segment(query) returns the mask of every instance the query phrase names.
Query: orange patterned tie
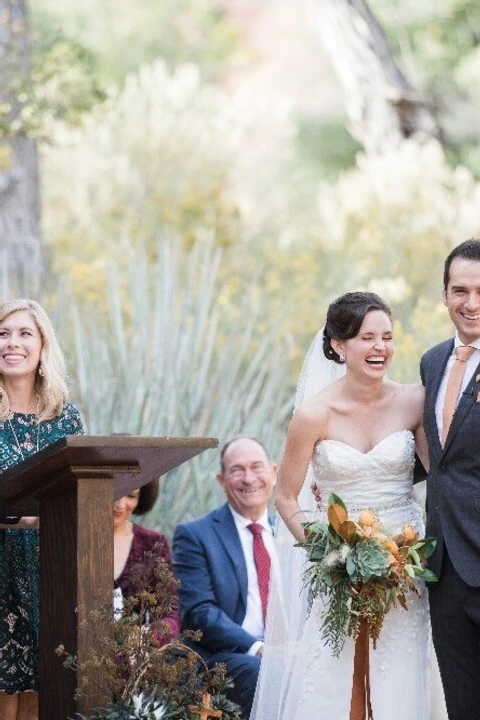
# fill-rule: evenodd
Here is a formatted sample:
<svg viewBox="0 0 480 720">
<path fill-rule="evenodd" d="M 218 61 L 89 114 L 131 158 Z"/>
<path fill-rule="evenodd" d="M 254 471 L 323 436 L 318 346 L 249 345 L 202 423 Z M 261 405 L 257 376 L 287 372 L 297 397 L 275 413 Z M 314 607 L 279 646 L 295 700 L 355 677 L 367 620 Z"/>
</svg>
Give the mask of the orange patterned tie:
<svg viewBox="0 0 480 720">
<path fill-rule="evenodd" d="M 442 446 L 444 446 L 447 438 L 448 433 L 457 404 L 457 400 L 466 366 L 466 362 L 475 350 L 475 348 L 470 346 L 459 346 L 455 348 L 456 359 L 451 368 L 448 379 L 443 409 Z"/>
<path fill-rule="evenodd" d="M 260 523 L 252 523 L 247 526 L 253 536 L 253 548 L 254 560 L 257 572 L 258 582 L 264 619 L 265 621 L 268 599 L 269 584 L 270 574 L 270 567 L 271 563 L 270 558 L 262 537 L 263 527 Z"/>
</svg>

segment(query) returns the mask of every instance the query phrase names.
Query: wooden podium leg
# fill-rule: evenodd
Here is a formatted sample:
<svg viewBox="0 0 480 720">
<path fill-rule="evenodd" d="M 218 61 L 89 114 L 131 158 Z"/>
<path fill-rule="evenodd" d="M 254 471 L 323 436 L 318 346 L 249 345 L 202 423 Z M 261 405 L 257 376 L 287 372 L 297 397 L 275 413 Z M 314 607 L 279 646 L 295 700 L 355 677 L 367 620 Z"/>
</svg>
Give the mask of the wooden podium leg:
<svg viewBox="0 0 480 720">
<path fill-rule="evenodd" d="M 88 622 L 91 611 L 112 602 L 113 574 L 113 508 L 114 482 L 112 477 L 77 477 L 70 475 L 68 482 L 64 477 L 39 498 L 41 523 L 40 536 L 40 697 L 39 720 L 64 720 L 75 717 L 75 712 L 88 713 L 96 706 L 103 706 L 109 698 L 92 686 L 88 694 L 78 700 L 73 699 L 80 680 L 79 673 L 63 667 L 63 662 L 54 651 L 61 645 L 81 663 L 95 644 L 95 632 Z M 82 621 L 87 621 L 86 627 L 82 626 Z"/>
</svg>

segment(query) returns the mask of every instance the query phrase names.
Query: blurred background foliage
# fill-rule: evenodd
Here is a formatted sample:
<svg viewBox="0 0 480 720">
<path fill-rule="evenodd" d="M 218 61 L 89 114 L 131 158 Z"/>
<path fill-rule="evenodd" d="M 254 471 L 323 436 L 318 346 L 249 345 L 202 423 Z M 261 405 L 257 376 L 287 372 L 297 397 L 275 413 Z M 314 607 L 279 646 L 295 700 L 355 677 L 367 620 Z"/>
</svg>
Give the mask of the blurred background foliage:
<svg viewBox="0 0 480 720">
<path fill-rule="evenodd" d="M 44 301 L 55 315 L 70 357 L 75 393 L 90 432 L 228 436 L 239 431 L 258 435 L 279 456 L 295 381 L 308 345 L 323 320 L 328 303 L 343 291 L 362 288 L 378 291 L 394 306 L 396 349 L 392 378 L 417 382 L 419 357 L 425 349 L 451 332 L 441 300 L 442 263 L 451 246 L 479 233 L 480 171 L 480 16 L 476 0 L 371 1 L 369 5 L 386 32 L 401 68 L 438 117 L 445 135 L 445 149 L 434 141 L 423 147 L 408 141 L 394 154 L 368 158 L 346 130 L 341 95 L 324 53 L 301 8 L 283 0 L 141 0 L 29 1 L 35 44 L 32 101 L 23 107 L 27 125 L 40 137 L 42 225 L 50 271 L 44 281 Z M 180 517 L 200 514 L 220 500 L 215 481 L 216 455 L 212 452 L 179 470 L 175 481 L 165 481 L 154 521 L 169 530 Z M 4 294 L 9 292 L 8 279 L 0 275 Z"/>
<path fill-rule="evenodd" d="M 61 28 L 64 33 L 78 42 L 97 58 L 97 74 L 104 85 L 121 85 L 129 72 L 136 72 L 140 65 L 162 58 L 171 70 L 185 63 L 193 63 L 198 66 L 204 79 L 214 80 L 223 76 L 228 69 L 247 63 L 250 52 L 234 24 L 230 23 L 221 3 L 210 0 L 163 0 L 159 2 L 143 0 L 133 4 L 127 0 L 85 0 L 81 3 L 67 0 L 60 5 L 56 0 L 30 0 L 30 10 L 34 24 L 40 36 L 48 35 L 53 27 Z"/>
<path fill-rule="evenodd" d="M 258 328 L 264 324 L 260 306 L 255 302 L 257 285 L 254 279 L 236 312 L 224 311 L 218 300 L 218 280 L 221 252 L 208 237 L 185 253 L 178 242 L 163 237 L 155 262 L 151 261 L 146 251 L 129 248 L 124 273 L 112 261 L 108 273 L 107 309 L 82 299 L 81 305 L 72 297 L 56 313 L 55 322 L 72 349 L 71 376 L 79 409 L 90 434 L 128 433 L 136 435 L 181 436 L 214 436 L 222 444 L 238 433 L 261 436 L 273 453 L 277 454 L 287 419 L 291 413 L 291 399 L 288 389 L 288 365 L 280 362 L 272 347 L 281 355 L 289 355 L 286 343 L 278 342 L 280 322 L 268 323 L 263 336 L 257 341 Z M 171 473 L 161 485 L 159 501 L 147 520 L 150 525 L 159 525 L 170 535 L 177 522 L 197 516 L 222 502 L 223 492 L 214 480 L 218 468 L 218 451 L 206 451 Z"/>
<path fill-rule="evenodd" d="M 413 83 L 438 117 L 447 141 L 447 157 L 452 164 L 463 163 L 480 178 L 480 8 L 477 0 L 445 0 L 418 2 L 414 0 L 404 0 L 400 3 L 392 3 L 387 0 L 372 0 L 368 3 L 384 28 L 399 60 Z"/>
</svg>

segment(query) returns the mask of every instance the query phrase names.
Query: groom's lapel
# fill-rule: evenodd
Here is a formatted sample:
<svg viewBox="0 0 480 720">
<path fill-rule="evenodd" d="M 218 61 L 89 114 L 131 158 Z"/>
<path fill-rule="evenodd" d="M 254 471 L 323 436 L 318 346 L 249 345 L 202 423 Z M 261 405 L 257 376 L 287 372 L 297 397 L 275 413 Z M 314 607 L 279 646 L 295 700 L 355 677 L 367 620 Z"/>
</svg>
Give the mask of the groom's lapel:
<svg viewBox="0 0 480 720">
<path fill-rule="evenodd" d="M 434 365 L 434 369 L 431 390 L 427 396 L 427 401 L 426 413 L 430 431 L 429 435 L 441 450 L 441 446 L 436 418 L 436 402 L 440 386 L 448 360 L 452 352 L 454 341 L 451 339 L 440 346 L 436 354 L 431 361 Z"/>
<path fill-rule="evenodd" d="M 477 401 L 480 391 L 480 362 L 476 368 L 465 389 L 460 399 L 457 407 L 453 416 L 452 421 L 444 448 L 444 453 L 448 448 L 457 434 L 469 412 Z"/>
</svg>

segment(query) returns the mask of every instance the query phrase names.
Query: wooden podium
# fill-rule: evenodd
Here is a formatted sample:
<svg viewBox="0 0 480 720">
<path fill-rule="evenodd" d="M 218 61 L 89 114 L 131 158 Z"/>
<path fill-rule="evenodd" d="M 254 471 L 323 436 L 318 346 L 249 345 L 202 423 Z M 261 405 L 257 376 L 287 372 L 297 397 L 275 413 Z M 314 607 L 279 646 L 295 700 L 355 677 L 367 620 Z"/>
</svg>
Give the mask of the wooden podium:
<svg viewBox="0 0 480 720">
<path fill-rule="evenodd" d="M 64 667 L 54 650 L 61 644 L 82 663 L 95 641 L 94 629 L 87 622 L 91 611 L 112 602 L 113 586 L 113 504 L 114 500 L 147 483 L 207 449 L 217 447 L 218 441 L 214 438 L 177 438 L 121 436 L 68 436 L 57 441 L 0 476 L 0 514 L 5 515 L 40 515 L 40 720 L 66 720 L 74 717 L 77 712 L 87 714 L 96 706 L 103 706 L 109 699 L 93 688 L 89 694 L 75 700 L 75 692 L 80 680 L 78 673 Z"/>
</svg>

